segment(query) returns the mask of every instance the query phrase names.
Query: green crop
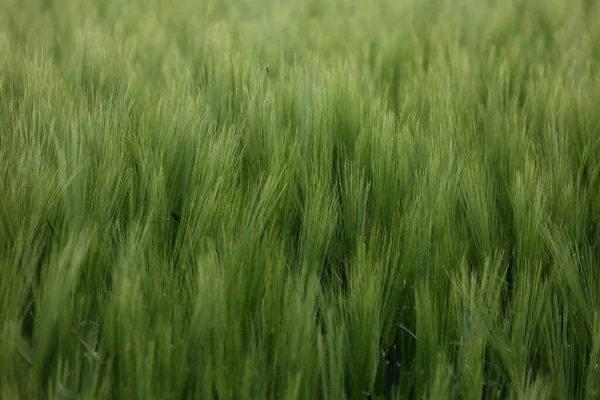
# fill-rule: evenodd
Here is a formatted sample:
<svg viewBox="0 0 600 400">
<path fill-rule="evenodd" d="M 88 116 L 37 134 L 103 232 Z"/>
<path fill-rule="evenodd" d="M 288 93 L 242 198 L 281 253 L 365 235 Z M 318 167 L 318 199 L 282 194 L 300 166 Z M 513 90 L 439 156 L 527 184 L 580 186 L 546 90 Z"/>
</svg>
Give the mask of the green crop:
<svg viewBox="0 0 600 400">
<path fill-rule="evenodd" d="M 377 399 L 600 399 L 600 3 L 588 0 L 171 0 L 4 0 L 0 6 L 0 399 Z"/>
</svg>

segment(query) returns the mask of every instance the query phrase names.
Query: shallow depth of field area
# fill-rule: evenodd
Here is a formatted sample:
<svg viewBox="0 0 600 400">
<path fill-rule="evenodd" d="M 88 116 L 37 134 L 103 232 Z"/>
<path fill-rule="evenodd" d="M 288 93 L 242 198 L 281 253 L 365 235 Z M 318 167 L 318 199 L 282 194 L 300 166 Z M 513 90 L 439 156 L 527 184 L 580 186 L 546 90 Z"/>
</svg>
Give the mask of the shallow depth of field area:
<svg viewBox="0 0 600 400">
<path fill-rule="evenodd" d="M 589 0 L 5 0 L 0 3 L 0 399 L 238 399 L 333 400 L 356 399 L 600 399 L 600 3 Z"/>
</svg>

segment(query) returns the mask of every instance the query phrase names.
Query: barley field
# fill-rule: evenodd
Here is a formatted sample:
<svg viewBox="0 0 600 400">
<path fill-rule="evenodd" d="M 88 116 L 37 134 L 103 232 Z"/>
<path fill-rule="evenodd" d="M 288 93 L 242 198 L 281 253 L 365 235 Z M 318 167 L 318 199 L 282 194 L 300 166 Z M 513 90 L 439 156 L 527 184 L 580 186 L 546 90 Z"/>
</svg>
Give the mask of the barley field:
<svg viewBox="0 0 600 400">
<path fill-rule="evenodd" d="M 239 399 L 330 400 L 359 399 L 600 399 L 600 2 L 589 0 L 3 0 L 0 4 L 0 399 Z"/>
</svg>

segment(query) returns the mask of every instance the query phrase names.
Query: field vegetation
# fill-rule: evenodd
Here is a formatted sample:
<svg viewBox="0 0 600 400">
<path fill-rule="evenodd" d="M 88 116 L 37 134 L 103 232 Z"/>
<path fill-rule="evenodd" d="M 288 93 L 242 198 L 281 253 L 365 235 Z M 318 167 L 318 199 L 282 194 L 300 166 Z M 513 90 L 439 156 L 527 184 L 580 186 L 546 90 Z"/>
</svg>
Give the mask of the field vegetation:
<svg viewBox="0 0 600 400">
<path fill-rule="evenodd" d="M 600 3 L 590 0 L 3 0 L 0 5 L 0 399 L 378 399 L 600 399 Z"/>
</svg>

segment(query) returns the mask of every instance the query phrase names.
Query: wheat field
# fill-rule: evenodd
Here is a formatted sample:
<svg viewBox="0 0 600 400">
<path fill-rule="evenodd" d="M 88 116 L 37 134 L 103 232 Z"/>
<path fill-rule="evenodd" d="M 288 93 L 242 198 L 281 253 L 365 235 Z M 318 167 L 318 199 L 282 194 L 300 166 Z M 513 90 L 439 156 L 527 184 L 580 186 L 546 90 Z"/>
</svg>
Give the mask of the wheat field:
<svg viewBox="0 0 600 400">
<path fill-rule="evenodd" d="M 31 0 L 5 0 L 0 3 L 0 399 L 307 399 L 600 399 L 600 3 L 588 0 Z"/>
</svg>

